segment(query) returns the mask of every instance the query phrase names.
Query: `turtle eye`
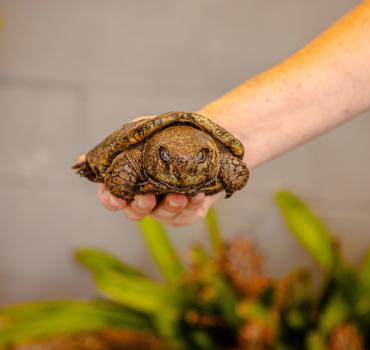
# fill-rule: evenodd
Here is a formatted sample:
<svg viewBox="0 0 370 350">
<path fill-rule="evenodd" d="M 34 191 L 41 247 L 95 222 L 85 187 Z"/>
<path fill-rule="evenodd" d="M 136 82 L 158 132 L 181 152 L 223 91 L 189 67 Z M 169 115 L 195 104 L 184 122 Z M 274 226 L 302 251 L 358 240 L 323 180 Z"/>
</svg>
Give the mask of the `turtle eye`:
<svg viewBox="0 0 370 350">
<path fill-rule="evenodd" d="M 159 154 L 161 159 L 166 162 L 169 162 L 170 160 L 170 156 L 167 150 L 163 147 L 162 146 L 159 150 Z"/>
<path fill-rule="evenodd" d="M 209 151 L 209 150 L 204 148 L 202 149 L 201 149 L 199 153 L 198 153 L 196 157 L 196 161 L 199 163 L 203 162 L 206 158 L 207 155 Z"/>
</svg>

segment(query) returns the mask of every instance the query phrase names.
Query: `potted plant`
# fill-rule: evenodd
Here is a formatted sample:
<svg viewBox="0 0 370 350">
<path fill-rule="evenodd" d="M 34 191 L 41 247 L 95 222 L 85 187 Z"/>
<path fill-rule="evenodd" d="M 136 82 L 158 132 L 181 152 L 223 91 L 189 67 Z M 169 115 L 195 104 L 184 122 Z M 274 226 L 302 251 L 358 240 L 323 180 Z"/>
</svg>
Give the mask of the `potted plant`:
<svg viewBox="0 0 370 350">
<path fill-rule="evenodd" d="M 318 295 L 312 292 L 309 272 L 303 269 L 294 271 L 281 280 L 267 277 L 263 269 L 263 257 L 253 244 L 244 238 L 238 238 L 230 242 L 223 241 L 214 210 L 209 211 L 206 221 L 211 250 L 198 245 L 190 248 L 190 258 L 187 265 L 180 259 L 162 225 L 147 217 L 138 224 L 144 240 L 163 276 L 163 281 L 155 281 L 142 272 L 101 250 L 88 248 L 79 249 L 75 254 L 76 260 L 91 272 L 98 290 L 104 298 L 87 301 L 47 301 L 3 307 L 0 311 L 0 350 L 26 350 L 149 349 L 210 349 L 258 350 L 271 349 L 284 350 L 297 349 L 320 350 L 363 350 L 370 347 L 370 253 L 366 255 L 361 266 L 355 269 L 345 260 L 336 241 L 327 228 L 298 197 L 286 190 L 276 194 L 276 202 L 288 227 L 323 270 L 324 278 Z"/>
</svg>

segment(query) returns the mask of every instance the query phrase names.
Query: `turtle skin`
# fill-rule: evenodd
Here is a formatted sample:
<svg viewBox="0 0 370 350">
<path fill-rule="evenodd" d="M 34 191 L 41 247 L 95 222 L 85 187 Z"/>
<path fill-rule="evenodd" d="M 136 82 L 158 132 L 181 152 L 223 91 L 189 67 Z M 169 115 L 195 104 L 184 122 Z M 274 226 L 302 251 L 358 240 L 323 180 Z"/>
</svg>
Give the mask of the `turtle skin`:
<svg viewBox="0 0 370 350">
<path fill-rule="evenodd" d="M 111 134 L 86 154 L 86 160 L 73 166 L 77 173 L 91 181 L 104 183 L 113 195 L 131 202 L 136 194 L 152 193 L 156 195 L 164 195 L 170 193 L 182 193 L 191 197 L 203 191 L 207 196 L 224 190 L 227 198 L 245 186 L 249 177 L 249 170 L 243 161 L 244 153 L 244 148 L 240 141 L 223 128 L 209 119 L 197 113 L 179 112 L 170 112 L 158 116 L 125 124 Z"/>
</svg>

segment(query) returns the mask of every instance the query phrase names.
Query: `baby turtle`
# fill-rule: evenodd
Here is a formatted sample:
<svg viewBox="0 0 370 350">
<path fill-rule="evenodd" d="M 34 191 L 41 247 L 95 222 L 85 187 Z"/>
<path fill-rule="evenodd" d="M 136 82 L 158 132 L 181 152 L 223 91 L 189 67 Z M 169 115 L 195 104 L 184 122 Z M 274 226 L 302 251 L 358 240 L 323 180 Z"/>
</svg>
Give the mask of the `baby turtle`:
<svg viewBox="0 0 370 350">
<path fill-rule="evenodd" d="M 181 193 L 192 196 L 202 192 L 206 194 L 212 194 L 225 190 L 227 198 L 235 192 L 245 186 L 249 176 L 248 168 L 243 161 L 244 149 L 242 143 L 223 128 L 202 115 L 196 113 L 176 112 L 170 112 L 149 119 L 145 119 L 125 124 L 87 153 L 86 161 L 73 165 L 76 173 L 92 181 L 104 183 L 111 193 L 117 197 L 131 202 L 136 194 L 152 193 L 156 195 L 163 195 L 169 193 Z"/>
</svg>

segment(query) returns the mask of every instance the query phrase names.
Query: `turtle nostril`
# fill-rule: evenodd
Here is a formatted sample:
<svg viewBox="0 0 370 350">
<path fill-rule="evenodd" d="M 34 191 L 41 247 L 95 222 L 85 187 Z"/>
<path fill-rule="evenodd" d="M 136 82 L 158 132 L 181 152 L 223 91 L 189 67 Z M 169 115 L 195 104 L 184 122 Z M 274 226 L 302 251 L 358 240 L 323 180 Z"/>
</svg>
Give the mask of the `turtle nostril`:
<svg viewBox="0 0 370 350">
<path fill-rule="evenodd" d="M 181 172 L 177 169 L 174 170 L 174 175 L 177 180 L 180 180 L 181 178 Z"/>
</svg>

